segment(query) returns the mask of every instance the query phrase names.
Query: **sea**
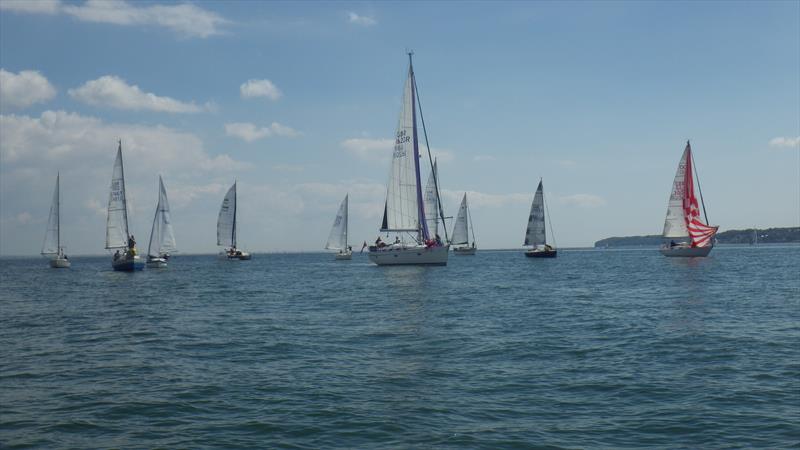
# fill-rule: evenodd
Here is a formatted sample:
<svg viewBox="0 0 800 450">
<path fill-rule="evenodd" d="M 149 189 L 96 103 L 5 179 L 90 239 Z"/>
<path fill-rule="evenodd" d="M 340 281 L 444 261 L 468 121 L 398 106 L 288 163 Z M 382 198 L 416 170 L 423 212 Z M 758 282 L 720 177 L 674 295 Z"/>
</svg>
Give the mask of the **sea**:
<svg viewBox="0 0 800 450">
<path fill-rule="evenodd" d="M 664 258 L 654 249 L 560 250 L 557 259 L 528 259 L 519 251 L 480 251 L 474 256 L 451 255 L 446 267 L 376 267 L 358 252 L 351 261 L 335 261 L 332 254 L 255 254 L 251 261 L 224 261 L 213 255 L 174 256 L 168 268 L 132 273 L 113 272 L 109 257 L 73 257 L 71 270 L 50 269 L 43 258 L 5 258 L 0 261 L 0 448 L 152 449 L 254 448 L 277 449 L 788 448 L 800 447 L 800 246 L 719 246 L 705 259 Z"/>
</svg>

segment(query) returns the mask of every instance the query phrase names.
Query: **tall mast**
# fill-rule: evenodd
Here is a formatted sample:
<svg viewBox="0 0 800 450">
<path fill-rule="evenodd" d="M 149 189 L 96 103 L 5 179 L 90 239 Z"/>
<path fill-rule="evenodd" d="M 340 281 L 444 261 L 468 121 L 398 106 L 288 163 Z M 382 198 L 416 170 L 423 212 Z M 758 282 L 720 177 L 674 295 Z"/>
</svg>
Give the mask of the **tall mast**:
<svg viewBox="0 0 800 450">
<path fill-rule="evenodd" d="M 120 168 L 122 181 L 123 203 L 123 219 L 125 231 L 125 238 L 126 240 L 130 238 L 130 234 L 128 226 L 127 203 L 127 193 L 125 187 L 124 166 L 123 159 L 121 155 L 121 139 L 118 142 L 118 151 L 120 155 Z"/>
<path fill-rule="evenodd" d="M 147 252 L 148 256 L 152 255 L 151 249 L 153 238 L 153 234 L 155 230 L 156 222 L 159 212 L 161 208 L 161 194 L 160 196 L 161 190 L 161 177 L 159 174 L 159 187 L 157 205 L 155 210 L 153 222 L 151 228 L 151 233 Z"/>
<path fill-rule="evenodd" d="M 57 254 L 60 253 L 61 246 L 60 245 L 60 171 L 57 174 L 57 182 L 56 186 L 57 196 L 57 212 L 58 210 L 57 219 Z"/>
<path fill-rule="evenodd" d="M 233 216 L 232 237 L 232 247 L 236 249 L 236 227 L 237 203 L 238 203 L 237 198 L 237 182 L 235 179 L 234 188 L 234 212 Z"/>
<path fill-rule="evenodd" d="M 425 217 L 423 197 L 421 184 L 420 167 L 419 162 L 418 133 L 416 119 L 416 86 L 412 58 L 413 52 L 409 52 L 409 75 L 411 79 L 411 85 L 412 121 L 413 149 L 415 170 L 416 182 L 416 189 L 418 209 L 418 224 L 421 225 L 418 240 L 424 241 L 429 239 L 429 231 Z"/>
<path fill-rule="evenodd" d="M 468 206 L 468 202 L 465 202 L 469 224 L 470 231 L 472 235 L 473 245 L 474 246 L 475 244 L 474 227 L 472 223 L 471 216 L 471 214 Z M 466 199 L 466 192 L 465 194 L 465 201 Z"/>
</svg>

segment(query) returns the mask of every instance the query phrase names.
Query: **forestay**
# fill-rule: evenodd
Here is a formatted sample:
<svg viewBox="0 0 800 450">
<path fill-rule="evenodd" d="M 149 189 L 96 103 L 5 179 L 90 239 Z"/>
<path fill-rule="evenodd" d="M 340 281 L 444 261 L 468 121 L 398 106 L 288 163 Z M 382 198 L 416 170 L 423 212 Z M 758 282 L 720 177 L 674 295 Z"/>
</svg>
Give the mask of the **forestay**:
<svg viewBox="0 0 800 450">
<path fill-rule="evenodd" d="M 540 181 L 532 203 L 529 218 L 524 245 L 537 246 L 546 244 L 545 215 L 544 207 L 543 188 L 542 181 Z"/>
<path fill-rule="evenodd" d="M 128 229 L 128 224 L 126 198 L 123 163 L 120 142 L 113 169 L 107 210 L 108 214 L 107 218 L 106 239 L 105 249 L 125 248 L 127 246 L 129 234 Z"/>
<path fill-rule="evenodd" d="M 459 208 L 456 219 L 451 240 L 451 243 L 455 245 L 468 244 L 469 236 L 468 238 L 468 233 L 467 200 L 466 193 L 465 193 Z"/>
<path fill-rule="evenodd" d="M 60 200 L 59 196 L 60 184 L 60 174 L 57 178 L 52 201 L 45 237 L 41 252 L 42 255 L 53 255 L 58 253 L 60 244 L 59 240 L 60 215 Z"/>
<path fill-rule="evenodd" d="M 164 185 L 161 176 L 159 176 L 159 197 L 152 227 L 150 240 L 148 248 L 148 256 L 157 257 L 177 250 L 173 229 L 171 223 L 170 210 Z"/>
<path fill-rule="evenodd" d="M 331 250 L 345 250 L 347 246 L 348 218 L 348 195 L 346 195 L 338 211 L 329 235 L 325 248 Z"/>
<path fill-rule="evenodd" d="M 217 245 L 236 248 L 236 200 L 236 181 L 227 193 L 222 203 L 219 213 L 217 227 Z"/>
</svg>

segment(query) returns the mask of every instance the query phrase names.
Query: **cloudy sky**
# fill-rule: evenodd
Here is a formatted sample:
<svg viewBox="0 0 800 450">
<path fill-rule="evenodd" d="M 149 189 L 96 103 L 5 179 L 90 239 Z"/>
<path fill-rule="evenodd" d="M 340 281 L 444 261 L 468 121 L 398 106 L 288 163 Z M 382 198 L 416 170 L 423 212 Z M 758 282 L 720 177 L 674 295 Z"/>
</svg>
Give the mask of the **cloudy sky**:
<svg viewBox="0 0 800 450">
<path fill-rule="evenodd" d="M 167 188 L 178 245 L 184 253 L 216 252 L 215 223 L 222 196 L 235 179 L 239 182 L 241 246 L 254 251 L 321 250 L 342 197 L 350 192 L 352 241 L 376 239 L 389 171 L 389 158 L 407 64 L 406 49 L 413 49 L 419 88 L 431 145 L 438 158 L 446 213 L 454 214 L 463 192 L 468 192 L 478 243 L 481 248 L 520 248 L 533 191 L 542 176 L 558 246 L 588 246 L 606 236 L 661 233 L 672 179 L 686 139 L 691 138 L 710 220 L 724 229 L 799 225 L 800 213 L 800 2 L 765 2 L 274 2 L 232 1 L 172 2 L 0 0 L 0 255 L 36 254 L 40 251 L 57 171 L 62 175 L 62 236 L 71 254 L 103 254 L 106 204 L 117 139 L 122 139 L 133 231 L 140 242 L 147 242 L 161 173 Z"/>
</svg>

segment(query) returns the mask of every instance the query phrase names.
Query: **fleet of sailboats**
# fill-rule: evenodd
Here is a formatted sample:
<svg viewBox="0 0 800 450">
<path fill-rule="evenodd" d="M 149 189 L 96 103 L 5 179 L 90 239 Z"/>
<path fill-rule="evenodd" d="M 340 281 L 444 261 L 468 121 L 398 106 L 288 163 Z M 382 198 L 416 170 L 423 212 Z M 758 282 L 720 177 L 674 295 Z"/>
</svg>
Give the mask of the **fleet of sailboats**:
<svg viewBox="0 0 800 450">
<path fill-rule="evenodd" d="M 402 106 L 396 132 L 392 156 L 391 171 L 387 189 L 383 218 L 380 231 L 395 234 L 395 242 L 385 243 L 379 236 L 374 245 L 370 246 L 368 256 L 370 261 L 378 265 L 447 265 L 450 244 L 443 241 L 438 235 L 429 228 L 422 189 L 418 130 L 417 123 L 418 95 L 411 53 L 409 53 L 409 65 L 407 78 L 404 85 Z M 439 194 L 439 187 L 426 138 L 426 145 L 437 198 Z"/>
<path fill-rule="evenodd" d="M 174 234 L 171 222 L 169 206 L 165 187 L 161 176 L 159 176 L 159 195 L 153 222 L 147 255 L 147 267 L 162 268 L 167 266 L 167 261 L 173 252 L 177 250 Z"/>
<path fill-rule="evenodd" d="M 669 242 L 664 244 L 660 250 L 664 256 L 677 257 L 703 257 L 708 255 L 713 247 L 715 236 L 719 226 L 709 226 L 701 189 L 697 180 L 698 189 L 705 219 L 705 223 L 700 220 L 700 209 L 694 189 L 696 175 L 690 142 L 688 140 L 682 156 L 674 179 L 662 235 Z"/>
<path fill-rule="evenodd" d="M 224 198 L 220 208 L 217 224 L 217 245 L 225 247 L 220 257 L 230 260 L 247 260 L 251 259 L 250 253 L 237 249 L 237 182 L 234 182 Z"/>
<path fill-rule="evenodd" d="M 49 258 L 50 267 L 55 268 L 69 268 L 71 264 L 67 256 L 61 243 L 60 234 L 60 172 L 56 179 L 56 183 L 47 226 L 41 254 Z"/>
<path fill-rule="evenodd" d="M 451 245 L 453 245 L 453 253 L 459 255 L 475 255 L 477 248 L 474 234 L 474 230 L 469 212 L 466 192 L 465 192 L 457 215 L 451 239 Z M 469 243 L 469 231 L 472 231 L 472 244 Z"/>
<path fill-rule="evenodd" d="M 107 212 L 106 242 L 105 249 L 116 250 L 113 257 L 112 264 L 113 269 L 119 271 L 135 271 L 144 269 L 144 262 L 137 253 L 135 238 L 129 231 L 127 204 L 121 143 L 120 140 L 112 173 Z"/>
<path fill-rule="evenodd" d="M 334 221 L 326 244 L 325 249 L 330 250 L 337 250 L 338 252 L 335 257 L 336 260 L 350 260 L 352 257 L 352 249 L 348 244 L 348 201 L 349 195 L 346 195 L 341 204 Z"/>
<path fill-rule="evenodd" d="M 531 207 L 525 238 L 524 245 L 531 247 L 525 253 L 526 257 L 549 258 L 553 258 L 557 256 L 557 250 L 555 246 L 555 242 L 551 245 L 547 243 L 545 219 L 546 215 L 546 207 L 544 197 L 542 180 L 540 179 Z"/>
</svg>

